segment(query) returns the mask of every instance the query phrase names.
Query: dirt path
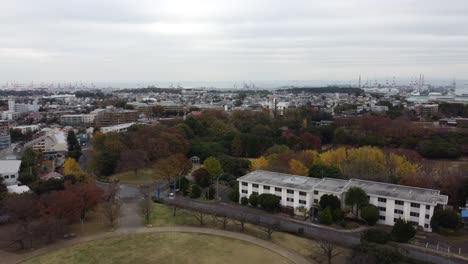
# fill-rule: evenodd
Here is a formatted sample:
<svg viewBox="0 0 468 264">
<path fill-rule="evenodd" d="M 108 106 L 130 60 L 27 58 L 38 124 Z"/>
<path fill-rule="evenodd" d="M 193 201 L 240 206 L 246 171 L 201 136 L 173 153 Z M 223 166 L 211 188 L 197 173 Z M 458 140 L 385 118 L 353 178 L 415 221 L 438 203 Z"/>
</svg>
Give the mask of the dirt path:
<svg viewBox="0 0 468 264">
<path fill-rule="evenodd" d="M 99 234 L 90 236 L 82 237 L 57 243 L 22 255 L 13 255 L 11 254 L 5 258 L 2 255 L 2 263 L 7 264 L 19 263 L 28 259 L 45 254 L 74 245 L 90 241 L 110 238 L 128 234 L 136 234 L 158 232 L 171 232 L 196 233 L 214 235 L 241 240 L 259 246 L 272 251 L 288 259 L 294 263 L 301 264 L 310 263 L 303 257 L 293 252 L 271 242 L 267 241 L 244 234 L 215 229 L 196 227 L 175 226 L 173 227 L 157 227 L 153 228 L 139 227 L 123 227 L 113 232 Z"/>
</svg>

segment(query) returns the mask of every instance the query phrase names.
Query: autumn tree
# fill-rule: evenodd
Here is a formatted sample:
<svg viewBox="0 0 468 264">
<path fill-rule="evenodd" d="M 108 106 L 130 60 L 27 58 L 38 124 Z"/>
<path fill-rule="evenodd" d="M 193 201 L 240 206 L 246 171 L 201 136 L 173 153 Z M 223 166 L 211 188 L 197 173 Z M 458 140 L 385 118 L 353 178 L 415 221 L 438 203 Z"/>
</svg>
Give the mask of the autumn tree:
<svg viewBox="0 0 468 264">
<path fill-rule="evenodd" d="M 309 172 L 309 170 L 303 163 L 298 160 L 294 159 L 293 159 L 289 161 L 290 173 L 296 175 L 307 176 Z"/>
<path fill-rule="evenodd" d="M 120 213 L 120 201 L 118 196 L 119 194 L 119 186 L 118 182 L 113 182 L 109 184 L 108 184 L 107 188 L 104 194 L 104 200 L 102 205 L 103 209 L 103 214 L 107 219 L 111 228 L 114 228 L 116 224 L 118 217 Z"/>
<path fill-rule="evenodd" d="M 219 160 L 213 157 L 210 157 L 206 159 L 203 164 L 203 167 L 208 171 L 212 178 L 215 178 L 224 173 L 223 169 Z"/>
<path fill-rule="evenodd" d="M 87 183 L 78 183 L 80 184 L 69 185 L 71 184 L 66 185 L 66 190 L 74 194 L 77 199 L 76 207 L 80 212 L 80 218 L 83 222 L 84 219 L 85 221 L 86 213 L 95 209 L 101 200 L 104 192 L 101 188 L 97 187 L 95 184 Z"/>
<path fill-rule="evenodd" d="M 108 176 L 114 174 L 116 170 L 120 157 L 120 153 L 127 148 L 123 142 L 120 135 L 116 133 L 110 133 L 104 134 L 99 132 L 93 137 L 92 144 L 92 150 L 91 161 L 90 165 L 95 174 L 99 176 Z"/>
<path fill-rule="evenodd" d="M 182 176 L 184 176 L 190 171 L 192 167 L 192 163 L 182 154 L 176 154 L 160 160 L 154 165 L 154 168 L 158 170 L 162 176 L 164 176 L 166 180 L 171 181 L 175 180 Z"/>
<path fill-rule="evenodd" d="M 242 156 L 243 151 L 242 147 L 242 143 L 241 139 L 239 135 L 236 135 L 236 136 L 233 140 L 231 144 L 231 152 L 233 156 L 237 157 Z"/>
<path fill-rule="evenodd" d="M 137 176 L 138 178 L 138 170 L 143 168 L 147 165 L 149 161 L 148 159 L 145 151 L 138 149 L 129 149 L 121 152 L 120 157 L 120 159 L 118 163 L 117 170 L 122 172 L 124 171 L 128 171 L 133 170 L 136 178 Z"/>
<path fill-rule="evenodd" d="M 199 168 L 192 173 L 192 177 L 193 177 L 196 183 L 202 187 L 207 187 L 211 184 L 211 180 L 212 180 L 211 176 L 207 170 L 203 168 Z"/>
<path fill-rule="evenodd" d="M 265 169 L 269 166 L 269 162 L 268 161 L 265 157 L 262 156 L 252 161 L 251 162 L 250 171 L 260 170 L 264 170 Z"/>
<path fill-rule="evenodd" d="M 79 219 L 81 211 L 80 206 L 77 206 L 80 202 L 78 197 L 75 194 L 75 193 L 69 190 L 64 190 L 62 191 L 54 191 L 44 194 L 40 198 L 41 202 L 43 206 L 43 214 L 51 216 L 59 220 L 66 220 L 69 224 Z"/>
<path fill-rule="evenodd" d="M 66 176 L 73 176 L 76 180 L 77 181 L 82 182 L 89 183 L 93 181 L 91 177 L 81 169 L 81 168 L 77 161 L 73 158 L 67 158 L 65 161 L 64 165 L 63 174 Z"/>
</svg>

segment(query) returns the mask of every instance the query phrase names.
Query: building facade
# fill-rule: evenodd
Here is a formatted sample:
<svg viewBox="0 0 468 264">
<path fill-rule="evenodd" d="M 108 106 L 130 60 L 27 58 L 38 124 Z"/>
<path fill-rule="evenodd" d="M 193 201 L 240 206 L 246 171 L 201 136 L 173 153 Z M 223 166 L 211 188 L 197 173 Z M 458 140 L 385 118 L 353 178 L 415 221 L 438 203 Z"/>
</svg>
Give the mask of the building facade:
<svg viewBox="0 0 468 264">
<path fill-rule="evenodd" d="M 7 121 L 0 121 L 0 150 L 2 149 L 9 148 L 11 144 L 11 138 L 9 128 L 9 122 Z"/>
<path fill-rule="evenodd" d="M 138 111 L 130 110 L 106 110 L 98 113 L 95 118 L 95 125 L 98 127 L 112 126 L 120 124 L 129 123 L 133 123 L 138 121 L 139 113 Z"/>
<path fill-rule="evenodd" d="M 0 177 L 2 177 L 5 185 L 14 185 L 18 183 L 19 172 L 20 168 L 21 162 L 20 160 L 0 160 Z"/>
<path fill-rule="evenodd" d="M 254 193 L 258 194 L 267 193 L 273 194 L 279 197 L 281 206 L 293 208 L 296 213 L 298 213 L 298 208 L 303 207 L 310 209 L 318 207 L 321 196 L 327 194 L 336 196 L 342 201 L 343 207 L 346 193 L 351 187 L 358 187 L 364 190 L 367 194 L 369 198 L 369 203 L 375 205 L 379 210 L 380 214 L 378 223 L 392 226 L 399 219 L 403 219 L 418 227 L 431 233 L 430 220 L 434 212 L 435 207 L 439 205 L 445 206 L 449 198 L 445 195 L 441 195 L 439 190 L 419 188 L 385 183 L 368 181 L 356 179 L 345 180 L 325 178 L 322 179 L 265 171 L 258 170 L 238 178 L 240 197 L 248 197 Z"/>
</svg>

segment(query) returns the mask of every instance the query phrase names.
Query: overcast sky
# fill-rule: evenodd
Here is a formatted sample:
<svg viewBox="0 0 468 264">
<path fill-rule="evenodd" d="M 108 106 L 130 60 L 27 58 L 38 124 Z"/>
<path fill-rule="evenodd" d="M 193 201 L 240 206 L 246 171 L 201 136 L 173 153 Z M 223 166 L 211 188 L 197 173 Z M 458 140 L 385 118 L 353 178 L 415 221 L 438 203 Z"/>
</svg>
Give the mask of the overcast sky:
<svg viewBox="0 0 468 264">
<path fill-rule="evenodd" d="M 419 0 L 361 0 L 326 1 L 302 0 L 170 0 L 166 1 L 156 0 L 141 1 L 137 0 L 0 0 L 0 80 L 134 81 L 243 80 L 300 80 L 331 79 L 342 80 L 357 79 L 360 73 L 364 78 L 409 77 L 423 73 L 427 78 L 468 79 L 468 0 Z"/>
</svg>

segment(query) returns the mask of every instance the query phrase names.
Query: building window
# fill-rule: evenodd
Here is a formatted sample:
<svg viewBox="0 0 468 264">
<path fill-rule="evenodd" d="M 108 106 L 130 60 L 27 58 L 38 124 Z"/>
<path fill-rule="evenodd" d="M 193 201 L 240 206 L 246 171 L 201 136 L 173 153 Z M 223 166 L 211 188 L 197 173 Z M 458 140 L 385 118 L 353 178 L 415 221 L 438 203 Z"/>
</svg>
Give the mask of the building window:
<svg viewBox="0 0 468 264">
<path fill-rule="evenodd" d="M 385 216 L 379 216 L 380 221 L 381 220 L 385 220 L 386 219 Z"/>
<path fill-rule="evenodd" d="M 426 205 L 426 209 L 429 210 L 430 210 L 430 205 Z"/>
<path fill-rule="evenodd" d="M 314 195 L 318 195 L 318 191 L 314 191 Z"/>
<path fill-rule="evenodd" d="M 281 192 L 283 190 L 281 188 L 275 187 L 275 191 L 277 192 Z"/>
<path fill-rule="evenodd" d="M 13 179 L 15 178 L 15 175 L 10 175 L 10 178 Z"/>
<path fill-rule="evenodd" d="M 243 195 L 244 194 L 247 194 L 249 192 L 246 190 L 242 190 Z"/>
<path fill-rule="evenodd" d="M 398 205 L 404 205 L 404 202 L 400 200 L 395 200 L 395 204 Z"/>
<path fill-rule="evenodd" d="M 318 199 L 314 199 L 314 204 L 317 204 L 318 203 Z"/>
<path fill-rule="evenodd" d="M 253 191 L 252 194 L 257 195 L 258 195 L 258 192 Z"/>
<path fill-rule="evenodd" d="M 398 209 L 396 209 L 395 208 L 394 213 L 399 214 L 403 214 L 403 211 Z"/>
<path fill-rule="evenodd" d="M 270 190 L 270 186 L 265 186 L 267 185 L 263 186 L 263 189 L 266 190 Z"/>
<path fill-rule="evenodd" d="M 304 192 L 300 191 L 299 194 L 301 196 L 306 196 L 306 192 Z"/>
<path fill-rule="evenodd" d="M 252 184 L 253 189 L 254 188 L 258 188 L 260 186 L 257 184 Z"/>
<path fill-rule="evenodd" d="M 290 202 L 294 202 L 294 199 L 292 198 L 287 198 L 287 201 Z"/>
<path fill-rule="evenodd" d="M 425 217 L 425 219 L 429 219 L 429 214 L 426 214 Z"/>
<path fill-rule="evenodd" d="M 429 225 L 428 224 L 424 224 L 424 228 L 429 228 Z"/>
<path fill-rule="evenodd" d="M 299 200 L 300 205 L 301 204 L 304 204 L 305 206 L 306 202 L 305 200 Z"/>
<path fill-rule="evenodd" d="M 294 194 L 294 191 L 293 190 L 289 190 L 288 188 L 287 193 L 290 194 Z"/>
<path fill-rule="evenodd" d="M 411 212 L 410 211 L 410 216 L 419 217 L 419 213 Z"/>
<path fill-rule="evenodd" d="M 248 183 L 246 182 L 242 182 L 242 186 L 248 186 Z"/>
<path fill-rule="evenodd" d="M 386 198 L 380 198 L 379 196 L 378 201 L 381 202 L 386 202 Z"/>
<path fill-rule="evenodd" d="M 408 222 L 414 226 L 418 226 L 418 222 L 410 221 Z"/>
<path fill-rule="evenodd" d="M 416 208 L 420 208 L 420 204 L 416 203 L 411 203 L 411 207 Z"/>
<path fill-rule="evenodd" d="M 385 207 L 379 207 L 377 208 L 381 211 L 384 211 L 385 213 L 386 209 Z"/>
<path fill-rule="evenodd" d="M 9 179 L 9 175 L 4 175 L 4 177 L 3 175 L 4 179 Z"/>
</svg>

